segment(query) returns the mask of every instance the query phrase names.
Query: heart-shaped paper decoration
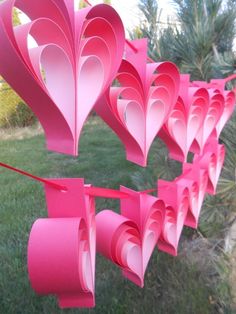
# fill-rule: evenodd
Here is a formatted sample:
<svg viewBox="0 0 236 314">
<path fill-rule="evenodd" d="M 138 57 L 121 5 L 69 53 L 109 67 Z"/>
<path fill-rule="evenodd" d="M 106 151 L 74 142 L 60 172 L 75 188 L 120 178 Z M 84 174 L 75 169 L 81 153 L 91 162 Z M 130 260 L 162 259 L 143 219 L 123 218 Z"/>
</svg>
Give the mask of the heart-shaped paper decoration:
<svg viewBox="0 0 236 314">
<path fill-rule="evenodd" d="M 179 73 L 175 65 L 169 62 L 146 64 L 147 52 L 147 44 L 146 40 L 140 40 L 134 42 L 138 50 L 136 54 L 128 50 L 126 54 L 126 60 L 123 60 L 116 77 L 116 84 L 120 86 L 112 86 L 104 99 L 99 102 L 96 107 L 96 111 L 103 119 L 115 132 L 119 137 L 125 146 L 127 159 L 136 163 L 142 166 L 146 166 L 148 153 L 152 143 L 158 132 L 166 120 L 177 98 L 179 85 Z"/>
<path fill-rule="evenodd" d="M 163 201 L 159 200 L 155 197 L 144 193 L 134 191 L 125 187 L 121 187 L 121 191 L 129 194 L 129 198 L 125 198 L 121 200 L 121 214 L 136 223 L 138 227 L 141 236 L 142 246 L 142 266 L 143 278 L 150 258 L 159 238 L 162 228 L 164 222 L 165 210 L 165 205 Z M 125 276 L 129 278 L 129 273 Z"/>
<path fill-rule="evenodd" d="M 45 130 L 48 149 L 77 156 L 79 138 L 84 122 L 98 99 L 107 88 L 113 79 L 119 67 L 123 53 L 124 43 L 124 32 L 123 25 L 117 13 L 111 6 L 102 4 L 77 11 L 74 11 L 74 1 L 70 0 L 50 0 L 40 1 L 36 3 L 32 1 L 5 0 L 0 6 L 0 40 L 1 44 L 0 57 L 0 73 L 30 107 L 34 112 Z M 12 10 L 14 5 L 23 11 L 31 18 L 31 22 L 21 26 L 13 27 L 12 22 Z M 28 43 L 29 34 L 35 39 L 38 47 L 30 48 Z"/>
<path fill-rule="evenodd" d="M 220 175 L 224 163 L 225 153 L 225 149 L 224 145 L 219 144 L 217 140 L 213 139 L 210 139 L 206 146 L 205 146 L 203 155 L 195 155 L 194 160 L 194 164 L 199 164 L 200 167 L 208 172 L 208 176 L 207 193 L 212 194 L 216 194 L 216 191 L 217 185 Z"/>
<path fill-rule="evenodd" d="M 193 228 L 197 228 L 199 219 L 200 213 L 204 199 L 207 188 L 208 182 L 208 171 L 201 169 L 200 165 L 196 163 L 192 164 L 185 163 L 183 166 L 183 173 L 177 180 L 182 184 L 188 186 L 189 194 L 189 209 L 185 221 L 185 225 Z"/>
<path fill-rule="evenodd" d="M 176 256 L 177 254 L 179 240 L 184 226 L 189 206 L 189 192 L 187 187 L 178 183 L 174 181 L 170 182 L 162 180 L 158 180 L 158 195 L 159 199 L 163 200 L 166 205 L 166 211 L 165 218 L 161 235 L 157 244 L 159 249 L 172 255 Z"/>
<path fill-rule="evenodd" d="M 76 178 L 74 179 L 50 179 L 50 181 L 66 187 L 68 191 L 61 191 L 56 189 L 49 185 L 45 185 L 46 199 L 48 210 L 49 219 L 41 219 L 37 220 L 32 229 L 29 242 L 28 253 L 28 258 L 29 272 L 31 283 L 36 292 L 43 294 L 56 294 L 59 299 L 59 305 L 62 307 L 93 307 L 95 304 L 95 253 L 96 249 L 95 206 L 93 198 L 85 194 L 84 181 Z M 53 284 L 53 279 L 56 275 L 57 279 Z M 39 242 L 41 245 L 37 248 Z M 41 277 L 42 272 L 45 274 Z"/>
<path fill-rule="evenodd" d="M 185 75 L 181 75 L 180 88 L 180 95 L 173 109 L 170 114 L 166 123 L 159 133 L 160 138 L 164 141 L 167 146 L 169 150 L 170 157 L 174 159 L 178 160 L 182 162 L 186 161 L 188 153 L 193 142 L 199 131 L 202 127 L 208 107 L 209 97 L 206 89 L 202 88 L 198 88 L 190 86 L 189 76 Z"/>
<path fill-rule="evenodd" d="M 148 262 L 155 247 L 162 229 L 164 218 L 164 211 L 165 207 L 163 202 L 154 197 L 133 191 L 124 187 L 121 187 L 121 191 L 130 194 L 129 198 L 121 200 L 121 213 L 124 215 L 119 215 L 109 210 L 105 210 L 96 215 L 97 239 L 97 248 L 99 252 L 121 267 L 124 276 L 139 286 L 143 287 L 144 283 L 144 277 Z"/>
<path fill-rule="evenodd" d="M 214 89 L 208 89 L 209 97 L 209 104 L 207 112 L 202 126 L 195 137 L 195 139 L 191 148 L 191 151 L 198 154 L 202 154 L 205 146 L 209 138 L 214 132 L 215 129 L 223 113 L 224 107 L 224 103 L 225 103 L 223 95 L 218 91 Z"/>
</svg>

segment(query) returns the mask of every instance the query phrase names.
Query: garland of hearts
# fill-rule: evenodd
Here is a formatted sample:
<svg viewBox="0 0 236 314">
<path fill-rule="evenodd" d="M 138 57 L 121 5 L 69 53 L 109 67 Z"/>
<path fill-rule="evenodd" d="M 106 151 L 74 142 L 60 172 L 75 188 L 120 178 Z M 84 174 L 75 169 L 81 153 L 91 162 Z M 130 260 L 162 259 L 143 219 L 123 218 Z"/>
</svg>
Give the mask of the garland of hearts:
<svg viewBox="0 0 236 314">
<path fill-rule="evenodd" d="M 91 307 L 95 305 L 95 256 L 97 251 L 119 267 L 125 277 L 140 287 L 144 286 L 144 277 L 148 262 L 155 248 L 176 256 L 183 226 L 197 228 L 200 213 L 205 194 L 215 194 L 218 180 L 224 163 L 225 149 L 219 142 L 220 133 L 234 111 L 236 93 L 225 89 L 225 84 L 236 77 L 235 75 L 225 79 L 213 80 L 209 83 L 199 81 L 191 82 L 189 75 L 180 74 L 176 66 L 169 62 L 155 63 L 147 57 L 147 39 L 131 41 L 125 40 L 123 25 L 119 16 L 111 6 L 102 4 L 75 11 L 73 0 L 49 0 L 41 1 L 5 0 L 0 6 L 0 73 L 35 113 L 44 129 L 48 149 L 62 153 L 77 155 L 79 138 L 83 126 L 92 108 L 119 137 L 125 148 L 127 159 L 141 166 L 146 166 L 149 149 L 157 135 L 168 147 L 169 157 L 182 162 L 182 174 L 173 181 L 158 180 L 155 190 L 137 191 L 121 186 L 119 191 L 86 185 L 83 178 L 45 179 L 36 176 L 2 163 L 0 165 L 44 183 L 48 217 L 37 219 L 31 229 L 28 245 L 28 269 L 30 282 L 36 292 L 43 295 L 52 294 L 57 296 L 60 307 Z M 120 198 L 120 215 L 108 209 L 95 214 L 95 197 Z M 12 11 L 15 6 L 29 16 L 31 22 L 16 27 L 12 26 Z M 29 35 L 35 39 L 37 46 L 31 49 L 28 45 Z M 188 152 L 194 153 L 193 163 L 187 163 Z M 156 196 L 148 195 L 154 191 Z"/>
</svg>

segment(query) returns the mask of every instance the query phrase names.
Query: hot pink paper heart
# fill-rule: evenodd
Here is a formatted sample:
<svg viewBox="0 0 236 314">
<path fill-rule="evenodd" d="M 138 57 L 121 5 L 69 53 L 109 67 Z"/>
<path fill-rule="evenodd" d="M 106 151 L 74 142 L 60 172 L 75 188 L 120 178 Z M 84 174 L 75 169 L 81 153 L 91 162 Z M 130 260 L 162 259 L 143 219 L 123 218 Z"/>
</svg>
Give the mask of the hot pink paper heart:
<svg viewBox="0 0 236 314">
<path fill-rule="evenodd" d="M 159 238 L 164 220 L 165 212 L 165 205 L 163 201 L 159 200 L 155 197 L 144 193 L 134 191 L 125 187 L 121 187 L 120 190 L 123 192 L 128 193 L 130 197 L 121 200 L 121 214 L 137 224 L 141 236 L 142 248 L 142 273 L 144 279 L 145 272 L 150 258 Z M 129 278 L 129 273 L 124 275 Z"/>
<path fill-rule="evenodd" d="M 136 163 L 142 166 L 146 166 L 148 153 L 152 143 L 158 132 L 166 120 L 177 98 L 179 83 L 179 73 L 177 69 L 173 64 L 168 62 L 160 63 L 146 64 L 147 52 L 147 45 L 146 40 L 140 40 L 134 42 L 140 52 L 135 54 L 128 51 L 126 54 L 126 60 L 123 61 L 116 77 L 116 86 L 112 87 L 104 99 L 96 105 L 96 110 L 103 119 L 117 134 L 125 146 L 126 150 L 127 159 Z"/>
<path fill-rule="evenodd" d="M 203 86 L 208 89 L 212 90 L 216 93 L 221 93 L 224 98 L 224 104 L 223 111 L 217 124 L 215 130 L 216 128 L 216 134 L 212 136 L 216 136 L 217 139 L 219 139 L 220 134 L 225 125 L 230 118 L 234 110 L 235 104 L 235 93 L 232 91 L 225 90 L 225 88 L 226 82 L 236 77 L 233 75 L 229 77 L 224 79 L 212 79 L 210 83 L 198 81 L 193 83 L 198 86 Z"/>
<path fill-rule="evenodd" d="M 172 207 L 167 205 L 166 207 L 166 211 L 165 218 L 161 235 L 158 241 L 157 245 L 160 250 L 172 255 L 177 256 L 178 246 L 180 238 L 184 225 L 184 224 L 188 209 L 188 200 L 186 197 L 179 205 L 178 209 L 176 210 Z"/>
<path fill-rule="evenodd" d="M 122 186 L 120 191 L 130 194 L 130 197 L 121 200 L 121 213 L 124 215 L 119 215 L 109 210 L 105 210 L 96 215 L 97 237 L 97 247 L 99 252 L 121 267 L 124 276 L 139 286 L 143 287 L 144 283 L 144 277 L 148 262 L 155 247 L 162 229 L 162 225 L 164 220 L 164 203 L 158 200 L 154 197 L 133 191 Z M 104 222 L 106 226 L 104 229 Z"/>
<path fill-rule="evenodd" d="M 209 104 L 207 112 L 202 126 L 199 130 L 192 145 L 191 150 L 193 152 L 198 154 L 202 154 L 205 146 L 210 136 L 211 136 L 215 129 L 223 113 L 224 107 L 224 98 L 222 94 L 220 92 L 213 89 L 208 89 L 209 96 L 210 96 L 209 100 Z"/>
<path fill-rule="evenodd" d="M 31 108 L 39 119 L 45 131 L 48 149 L 70 154 L 77 155 L 78 142 L 82 127 L 89 113 L 99 98 L 107 88 L 114 77 L 121 61 L 124 45 L 124 31 L 122 23 L 118 15 L 112 7 L 103 4 L 78 11 L 74 11 L 74 2 L 70 0 L 59 1 L 45 0 L 33 5 L 31 1 L 7 0 L 0 4 L 0 39 L 2 47 L 0 54 L 0 73 L 3 77 L 16 91 Z M 31 22 L 17 27 L 12 27 L 12 10 L 14 5 L 23 11 L 31 18 Z M 30 34 L 35 40 L 38 46 L 32 49 L 28 45 L 28 38 Z M 17 72 L 17 76 L 13 74 Z"/>
<path fill-rule="evenodd" d="M 206 112 L 206 108 L 208 105 L 208 100 L 209 96 L 205 88 L 200 88 L 190 87 L 189 77 L 185 75 L 181 75 L 180 95 L 173 109 L 170 114 L 166 123 L 159 133 L 158 135 L 165 143 L 168 146 L 170 157 L 177 160 L 182 161 L 180 162 L 186 161 L 188 153 L 193 142 L 195 138 L 202 126 L 205 116 Z"/>
<path fill-rule="evenodd" d="M 46 198 L 49 218 L 43 219 L 38 219 L 33 226 L 30 235 L 28 247 L 28 268 L 31 284 L 35 291 L 40 294 L 55 294 L 58 298 L 60 307 L 93 307 L 95 304 L 95 255 L 96 247 L 95 206 L 93 198 L 85 194 L 84 179 L 74 179 L 50 179 L 50 181 L 66 187 L 67 191 L 61 191 L 56 189 L 50 185 L 45 185 Z"/>
<path fill-rule="evenodd" d="M 189 209 L 185 221 L 185 225 L 193 228 L 197 228 L 200 214 L 203 202 L 207 188 L 208 182 L 208 172 L 200 167 L 198 163 L 190 164 L 185 163 L 183 166 L 183 174 L 178 178 L 183 185 L 188 186 L 189 194 Z"/>
<path fill-rule="evenodd" d="M 186 218 L 189 206 L 189 193 L 188 188 L 184 185 L 179 184 L 174 181 L 170 182 L 162 180 L 158 180 L 158 187 L 157 187 L 159 199 L 165 203 L 166 207 L 166 213 L 161 235 L 157 244 L 158 248 L 163 251 L 175 256 L 177 255 L 178 245 L 179 241 Z"/>
<path fill-rule="evenodd" d="M 216 191 L 217 185 L 220 175 L 224 163 L 225 153 L 225 149 L 224 145 L 220 145 L 217 140 L 213 139 L 210 139 L 208 143 L 206 144 L 203 155 L 196 155 L 194 158 L 194 164 L 199 164 L 200 167 L 208 172 L 208 176 L 207 193 L 212 194 L 216 194 Z"/>
</svg>

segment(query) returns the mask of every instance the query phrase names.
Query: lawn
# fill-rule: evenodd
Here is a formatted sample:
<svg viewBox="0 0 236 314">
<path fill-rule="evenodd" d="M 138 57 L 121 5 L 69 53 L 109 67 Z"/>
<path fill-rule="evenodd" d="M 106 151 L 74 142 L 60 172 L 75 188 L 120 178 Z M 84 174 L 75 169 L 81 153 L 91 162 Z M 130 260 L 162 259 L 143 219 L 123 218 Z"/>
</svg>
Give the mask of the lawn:
<svg viewBox="0 0 236 314">
<path fill-rule="evenodd" d="M 27 243 L 30 230 L 33 223 L 37 218 L 46 216 L 45 200 L 43 186 L 37 182 L 4 169 L 0 169 L 0 200 L 0 313 L 6 314 L 63 313 L 156 313 L 196 314 L 217 313 L 221 296 L 217 285 L 209 284 L 198 252 L 194 254 L 192 242 L 196 234 L 187 228 L 181 240 L 180 253 L 178 257 L 172 257 L 156 250 L 151 259 L 145 278 L 145 286 L 142 290 L 123 278 L 119 269 L 114 265 L 101 256 L 97 255 L 96 266 L 96 305 L 95 309 L 86 310 L 76 309 L 62 311 L 58 308 L 55 296 L 39 296 L 34 293 L 30 286 L 27 273 L 26 261 Z M 37 135 L 20 139 L 10 138 L 0 139 L 0 161 L 22 169 L 42 177 L 84 177 L 86 182 L 94 185 L 118 189 L 120 184 L 136 189 L 134 174 L 141 172 L 154 172 L 160 143 L 156 142 L 150 152 L 149 165 L 147 169 L 143 170 L 138 166 L 126 161 L 123 148 L 119 141 L 109 128 L 96 117 L 91 117 L 85 127 L 81 137 L 79 158 L 75 158 L 46 151 L 44 135 Z M 109 208 L 118 211 L 119 202 L 100 198 L 96 203 L 98 211 L 105 208 Z M 225 312 L 230 313 L 225 300 Z M 154 183 L 147 182 L 147 189 Z M 207 255 L 206 246 L 202 255 Z M 224 285 L 220 289 L 228 289 Z"/>
</svg>

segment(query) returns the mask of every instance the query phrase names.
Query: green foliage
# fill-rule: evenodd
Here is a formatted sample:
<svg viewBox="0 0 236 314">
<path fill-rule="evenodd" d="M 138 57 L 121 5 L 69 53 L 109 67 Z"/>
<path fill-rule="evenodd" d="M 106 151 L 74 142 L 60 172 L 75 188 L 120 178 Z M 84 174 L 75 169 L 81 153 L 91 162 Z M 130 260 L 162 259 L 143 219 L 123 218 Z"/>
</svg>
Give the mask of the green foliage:
<svg viewBox="0 0 236 314">
<path fill-rule="evenodd" d="M 3 81 L 2 85 L 0 88 L 0 127 L 22 127 L 31 125 L 35 123 L 36 119 L 34 115 L 27 105 L 25 105 L 21 99 L 10 87 L 7 83 Z"/>
<path fill-rule="evenodd" d="M 217 74 L 222 76 L 222 74 L 214 70 L 219 66 L 222 61 L 222 54 L 231 53 L 235 34 L 235 29 L 236 7 L 232 1 L 223 2 L 223 0 L 174 0 L 172 1 L 175 6 L 178 20 L 177 24 L 170 23 L 166 29 L 160 28 L 161 22 L 161 11 L 158 9 L 156 0 L 139 0 L 139 7 L 143 14 L 145 20 L 140 25 L 143 36 L 149 38 L 149 53 L 152 58 L 162 60 L 168 60 L 176 63 L 180 68 L 182 72 L 190 73 L 193 80 L 208 80 Z"/>
</svg>

